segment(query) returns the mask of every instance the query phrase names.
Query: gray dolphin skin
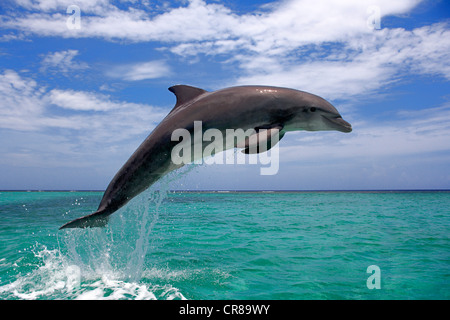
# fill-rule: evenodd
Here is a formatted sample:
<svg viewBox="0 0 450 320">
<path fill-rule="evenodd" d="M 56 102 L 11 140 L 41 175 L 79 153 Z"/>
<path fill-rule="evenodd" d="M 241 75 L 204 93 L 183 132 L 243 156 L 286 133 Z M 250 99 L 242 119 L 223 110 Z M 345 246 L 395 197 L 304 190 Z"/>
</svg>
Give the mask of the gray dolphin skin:
<svg viewBox="0 0 450 320">
<path fill-rule="evenodd" d="M 254 129 L 256 133 L 263 128 L 267 132 L 272 129 L 276 129 L 280 140 L 286 132 L 302 130 L 311 131 L 334 130 L 347 133 L 352 131 L 351 125 L 343 119 L 335 107 L 321 97 L 309 93 L 287 88 L 264 86 L 241 86 L 227 88 L 212 92 L 208 92 L 202 89 L 184 85 L 176 85 L 168 89 L 176 95 L 177 100 L 176 105 L 171 111 L 143 142 L 116 174 L 108 186 L 96 212 L 64 224 L 60 229 L 70 228 L 102 227 L 107 224 L 108 217 L 163 176 L 170 172 L 183 166 L 183 164 L 174 164 L 171 158 L 172 150 L 180 141 L 172 141 L 172 133 L 177 129 L 185 129 L 193 134 L 195 121 L 201 121 L 203 132 L 211 128 L 219 129 L 224 135 L 227 129 Z M 256 153 L 249 152 L 248 143 L 238 141 L 233 145 L 223 145 L 223 150 L 236 147 L 244 147 L 243 153 Z"/>
</svg>

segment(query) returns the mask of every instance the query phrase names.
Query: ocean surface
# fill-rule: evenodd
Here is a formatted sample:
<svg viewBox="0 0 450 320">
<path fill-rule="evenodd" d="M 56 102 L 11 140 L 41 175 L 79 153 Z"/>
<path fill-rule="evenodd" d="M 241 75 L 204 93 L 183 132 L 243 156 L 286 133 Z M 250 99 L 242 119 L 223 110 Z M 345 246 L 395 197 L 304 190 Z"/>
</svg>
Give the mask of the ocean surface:
<svg viewBox="0 0 450 320">
<path fill-rule="evenodd" d="M 316 192 L 172 192 L 149 189 L 112 216 L 107 228 L 57 230 L 66 221 L 95 211 L 103 192 L 0 192 L 0 299 L 311 299 L 450 299 L 450 192 Z"/>
</svg>

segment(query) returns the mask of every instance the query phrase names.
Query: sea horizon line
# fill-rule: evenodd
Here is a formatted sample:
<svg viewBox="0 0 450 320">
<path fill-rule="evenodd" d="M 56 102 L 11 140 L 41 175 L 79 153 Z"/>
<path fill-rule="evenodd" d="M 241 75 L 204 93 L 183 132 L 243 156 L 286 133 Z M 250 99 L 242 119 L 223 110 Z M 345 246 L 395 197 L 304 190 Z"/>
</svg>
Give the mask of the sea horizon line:
<svg viewBox="0 0 450 320">
<path fill-rule="evenodd" d="M 450 189 L 307 189 L 303 190 L 285 189 L 277 190 L 263 189 L 259 190 L 255 189 L 207 189 L 201 190 L 179 189 L 175 189 L 167 191 L 170 193 L 297 193 L 320 192 L 361 192 L 359 193 L 368 192 L 450 192 Z M 103 192 L 106 190 L 86 189 L 1 189 L 0 192 Z"/>
</svg>

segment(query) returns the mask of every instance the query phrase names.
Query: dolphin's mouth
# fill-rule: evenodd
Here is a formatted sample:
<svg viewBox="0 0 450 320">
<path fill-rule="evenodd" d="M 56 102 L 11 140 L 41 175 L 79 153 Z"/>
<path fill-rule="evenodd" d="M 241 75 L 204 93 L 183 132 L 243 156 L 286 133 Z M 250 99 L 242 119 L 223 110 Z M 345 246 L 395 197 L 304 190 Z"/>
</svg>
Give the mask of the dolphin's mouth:
<svg viewBox="0 0 450 320">
<path fill-rule="evenodd" d="M 339 116 L 335 118 L 331 118 L 324 116 L 322 116 L 327 122 L 331 124 L 333 128 L 339 131 L 343 132 L 348 133 L 352 131 L 352 127 L 351 124 L 346 121 L 340 116 Z"/>
</svg>

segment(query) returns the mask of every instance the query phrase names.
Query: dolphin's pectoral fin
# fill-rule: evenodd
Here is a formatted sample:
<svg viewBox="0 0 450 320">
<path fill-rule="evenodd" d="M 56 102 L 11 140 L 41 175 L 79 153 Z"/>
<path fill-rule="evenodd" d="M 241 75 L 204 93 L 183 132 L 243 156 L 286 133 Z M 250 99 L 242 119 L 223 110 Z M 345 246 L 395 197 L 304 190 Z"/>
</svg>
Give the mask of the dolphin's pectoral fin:
<svg viewBox="0 0 450 320">
<path fill-rule="evenodd" d="M 174 107 L 171 112 L 175 110 L 180 106 L 193 99 L 207 92 L 207 91 L 200 88 L 184 85 L 177 85 L 170 87 L 169 90 L 174 93 L 177 99 L 176 105 Z"/>
<path fill-rule="evenodd" d="M 253 154 L 265 152 L 269 150 L 274 146 L 281 140 L 285 133 L 281 131 L 283 127 L 279 126 L 268 129 L 259 129 L 258 133 L 254 134 L 247 138 L 243 147 L 242 153 L 249 154 Z"/>
</svg>

